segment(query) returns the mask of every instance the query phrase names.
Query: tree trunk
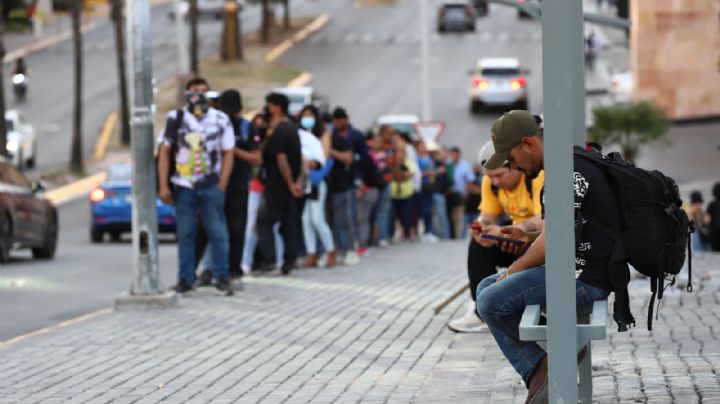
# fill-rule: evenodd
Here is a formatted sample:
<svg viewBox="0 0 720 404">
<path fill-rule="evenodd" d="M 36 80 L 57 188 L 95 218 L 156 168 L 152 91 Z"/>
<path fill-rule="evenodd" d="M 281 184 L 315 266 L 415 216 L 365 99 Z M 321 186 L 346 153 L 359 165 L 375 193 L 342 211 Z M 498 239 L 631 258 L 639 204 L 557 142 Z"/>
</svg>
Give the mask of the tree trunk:
<svg viewBox="0 0 720 404">
<path fill-rule="evenodd" d="M 290 30 L 290 17 L 289 4 L 289 0 L 283 0 L 283 26 L 285 30 Z"/>
<path fill-rule="evenodd" d="M 115 40 L 116 54 L 118 69 L 118 79 L 120 102 L 121 141 L 123 145 L 130 145 L 130 131 L 128 95 L 125 66 L 125 48 L 124 31 L 123 4 L 122 0 L 111 0 L 112 11 L 111 18 L 114 24 L 115 34 Z"/>
<path fill-rule="evenodd" d="M 79 173 L 83 172 L 82 143 L 82 64 L 82 34 L 80 29 L 82 5 L 82 0 L 72 0 L 70 5 L 71 9 L 73 40 L 73 45 L 75 72 L 74 79 L 75 91 L 73 123 L 73 135 L 71 151 L 71 162 L 70 167 L 72 171 Z"/>
<path fill-rule="evenodd" d="M 270 42 L 270 32 L 271 28 L 270 13 L 270 9 L 269 0 L 262 0 L 261 6 L 262 6 L 261 12 L 262 14 L 261 41 L 266 44 Z"/>
<path fill-rule="evenodd" d="M 4 41 L 5 22 L 4 19 L 4 2 L 0 1 L 0 60 L 4 59 L 6 53 Z M 7 137 L 5 119 L 0 119 L 0 155 L 4 156 L 8 155 L 6 147 L 7 143 Z M 0 117 L 4 117 L 6 108 L 5 104 L 4 81 L 4 69 L 0 69 Z"/>
<path fill-rule="evenodd" d="M 227 61 L 242 60 L 243 56 L 242 54 L 241 39 L 239 27 L 240 18 L 238 16 L 238 3 L 234 0 L 226 0 L 224 5 L 223 20 L 224 21 L 223 26 L 221 42 L 221 56 L 223 60 Z"/>
<path fill-rule="evenodd" d="M 198 13 L 197 0 L 190 0 L 189 3 L 190 31 L 190 68 L 191 72 L 195 77 L 199 76 L 198 55 Z"/>
</svg>

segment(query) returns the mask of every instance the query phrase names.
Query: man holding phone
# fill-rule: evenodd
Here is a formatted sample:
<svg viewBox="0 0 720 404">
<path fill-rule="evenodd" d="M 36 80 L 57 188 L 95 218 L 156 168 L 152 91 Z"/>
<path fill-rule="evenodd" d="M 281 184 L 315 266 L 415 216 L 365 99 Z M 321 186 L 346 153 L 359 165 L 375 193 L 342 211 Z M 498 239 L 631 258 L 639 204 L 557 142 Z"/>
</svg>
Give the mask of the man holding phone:
<svg viewBox="0 0 720 404">
<path fill-rule="evenodd" d="M 453 331 L 465 333 L 481 332 L 485 325 L 477 314 L 475 300 L 477 286 L 483 279 L 496 273 L 498 267 L 506 267 L 516 260 L 519 252 L 526 248 L 532 235 L 539 234 L 539 230 L 542 226 L 540 193 L 544 183 L 544 177 L 542 173 L 532 181 L 523 174 L 510 168 L 504 164 L 501 168 L 486 169 L 481 188 L 481 201 L 478 208 L 480 213 L 477 219 L 470 226 L 473 237 L 469 245 L 467 266 L 471 299 L 467 312 L 464 316 L 450 322 L 447 326 Z M 503 231 L 511 231 L 511 228 L 503 229 L 502 225 L 510 223 L 514 226 L 521 226 L 530 236 L 525 236 L 517 243 L 506 243 L 516 248 L 510 252 L 505 252 L 500 249 L 498 237 L 513 238 L 513 236 L 503 233 Z M 482 165 L 495 152 L 491 140 L 481 149 L 479 158 Z"/>
</svg>

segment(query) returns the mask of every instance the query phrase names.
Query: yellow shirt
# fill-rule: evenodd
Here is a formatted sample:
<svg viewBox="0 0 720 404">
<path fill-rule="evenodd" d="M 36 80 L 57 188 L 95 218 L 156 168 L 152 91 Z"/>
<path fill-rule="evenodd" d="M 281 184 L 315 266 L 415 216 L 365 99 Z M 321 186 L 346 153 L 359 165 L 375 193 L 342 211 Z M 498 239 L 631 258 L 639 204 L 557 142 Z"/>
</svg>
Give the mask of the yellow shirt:
<svg viewBox="0 0 720 404">
<path fill-rule="evenodd" d="M 519 224 L 537 215 L 541 215 L 541 193 L 544 182 L 544 171 L 540 171 L 539 176 L 532 181 L 532 199 L 527 189 L 524 175 L 522 175 L 520 180 L 515 188 L 510 190 L 499 189 L 497 195 L 492 191 L 490 178 L 487 176 L 483 177 L 482 186 L 481 202 L 478 208 L 481 212 L 492 215 L 498 215 L 507 214 L 514 224 Z"/>
<path fill-rule="evenodd" d="M 410 160 L 406 159 L 403 163 L 407 169 L 407 171 L 410 175 L 410 179 L 403 181 L 397 181 L 393 180 L 389 185 L 391 188 L 391 199 L 406 199 L 412 197 L 414 192 L 413 180 L 412 177 L 416 170 L 416 167 Z"/>
</svg>

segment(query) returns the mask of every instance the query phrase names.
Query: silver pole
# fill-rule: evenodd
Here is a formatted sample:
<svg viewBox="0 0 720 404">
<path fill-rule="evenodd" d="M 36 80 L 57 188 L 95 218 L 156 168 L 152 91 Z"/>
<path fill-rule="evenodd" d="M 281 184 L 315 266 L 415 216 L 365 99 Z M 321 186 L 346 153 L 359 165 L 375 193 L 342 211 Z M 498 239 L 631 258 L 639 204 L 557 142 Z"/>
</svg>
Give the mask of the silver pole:
<svg viewBox="0 0 720 404">
<path fill-rule="evenodd" d="M 576 343 L 577 339 L 575 293 L 575 254 L 573 216 L 573 169 L 572 146 L 585 140 L 584 104 L 583 14 L 581 1 L 545 0 L 542 4 L 543 96 L 545 124 L 545 144 L 544 159 L 545 165 L 546 253 L 546 280 L 548 319 L 548 346 L 550 403 L 576 403 L 578 399 Z"/>
<path fill-rule="evenodd" d="M 156 205 L 156 176 L 153 153 L 154 148 L 152 110 L 153 99 L 150 30 L 150 8 L 148 0 L 129 0 L 128 5 L 128 66 L 133 85 L 130 88 L 131 110 L 131 144 L 133 168 L 132 181 L 133 185 L 132 190 L 133 205 L 132 214 L 132 237 L 134 269 L 130 295 L 151 295 L 160 293 L 158 266 L 157 216 Z"/>
<path fill-rule="evenodd" d="M 180 14 L 180 0 L 174 0 L 175 18 L 175 27 L 177 40 L 178 54 L 180 73 L 185 75 L 189 71 L 188 48 L 185 33 L 182 26 L 183 22 L 183 19 Z"/>
<path fill-rule="evenodd" d="M 429 25 L 430 23 L 428 11 L 428 0 L 420 0 L 420 28 L 421 38 L 420 42 L 421 50 L 421 96 L 422 120 L 427 121 L 432 120 L 431 84 L 430 80 L 431 75 L 430 68 L 430 50 Z"/>
</svg>

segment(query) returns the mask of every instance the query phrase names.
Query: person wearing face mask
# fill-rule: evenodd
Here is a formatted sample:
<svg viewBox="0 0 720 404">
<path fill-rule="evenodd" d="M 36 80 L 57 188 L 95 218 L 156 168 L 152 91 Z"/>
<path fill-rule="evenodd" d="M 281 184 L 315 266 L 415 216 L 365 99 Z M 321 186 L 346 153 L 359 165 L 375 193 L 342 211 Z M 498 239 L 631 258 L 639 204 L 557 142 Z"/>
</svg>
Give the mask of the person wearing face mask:
<svg viewBox="0 0 720 404">
<path fill-rule="evenodd" d="M 324 180 L 326 176 L 334 164 L 334 160 L 330 158 L 330 134 L 326 129 L 319 117 L 318 109 L 311 105 L 306 105 L 300 113 L 300 124 L 309 136 L 314 136 L 321 147 L 322 157 L 325 162 L 320 166 L 314 163 L 312 158 L 304 153 L 306 162 L 309 166 L 310 187 L 306 195 L 306 202 L 302 214 L 302 229 L 307 253 L 304 266 L 310 268 L 318 265 L 317 246 L 317 237 L 322 243 L 324 248 L 327 253 L 322 260 L 327 268 L 333 267 L 336 263 L 336 252 L 332 232 L 325 218 L 325 203 L 327 195 L 327 185 Z"/>
<path fill-rule="evenodd" d="M 176 209 L 179 273 L 175 289 L 179 294 L 191 291 L 195 282 L 195 260 L 196 214 L 200 212 L 209 240 L 216 291 L 226 296 L 234 295 L 228 272 L 228 236 L 225 212 L 225 193 L 233 167 L 234 133 L 230 119 L 226 114 L 209 106 L 205 94 L 210 88 L 203 78 L 194 78 L 187 83 L 187 106 L 183 109 L 169 112 L 166 119 L 166 125 L 160 136 L 158 159 L 158 196 L 164 203 L 175 203 Z M 174 156 L 174 165 L 170 162 Z"/>
</svg>

